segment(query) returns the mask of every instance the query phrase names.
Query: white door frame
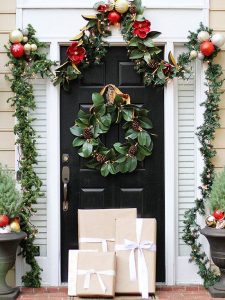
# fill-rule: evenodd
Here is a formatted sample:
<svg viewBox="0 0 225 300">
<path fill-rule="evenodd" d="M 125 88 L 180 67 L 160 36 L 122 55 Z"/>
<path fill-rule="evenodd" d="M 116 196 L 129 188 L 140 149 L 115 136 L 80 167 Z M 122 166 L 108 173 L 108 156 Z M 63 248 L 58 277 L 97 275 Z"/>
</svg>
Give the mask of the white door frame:
<svg viewBox="0 0 225 300">
<path fill-rule="evenodd" d="M 36 257 L 44 271 L 43 278 L 43 284 L 54 286 L 61 285 L 60 268 L 61 270 L 60 235 L 60 139 L 60 96 L 59 87 L 55 87 L 49 82 L 47 88 L 47 141 L 48 146 L 47 151 L 47 213 L 47 257 Z M 179 269 L 177 258 L 177 227 L 176 218 L 177 214 L 176 191 L 176 138 L 175 133 L 176 129 L 175 114 L 175 96 L 176 80 L 168 83 L 164 90 L 164 123 L 165 145 L 165 252 L 166 284 L 171 285 L 175 284 L 177 269 Z M 32 12 L 34 16 L 39 13 L 39 9 L 48 10 L 49 14 L 56 8 L 75 9 L 81 8 L 90 10 L 96 1 L 94 0 L 85 0 L 81 1 L 68 0 L 64 1 L 58 0 L 32 0 L 17 0 L 17 27 L 21 28 L 29 22 L 41 27 L 42 17 L 34 19 L 27 12 Z M 154 0 L 150 1 L 146 0 L 143 3 L 150 14 L 152 10 L 166 12 L 169 10 L 171 13 L 183 10 L 200 14 L 199 21 L 203 21 L 207 26 L 208 22 L 209 0 L 173 0 L 173 5 L 170 0 Z M 49 43 L 50 47 L 50 51 L 49 55 L 50 59 L 59 61 L 60 55 L 60 45 L 68 43 L 70 37 L 66 34 L 57 36 L 53 34 L 53 30 L 50 25 L 46 30 L 46 35 L 43 31 L 38 37 L 43 41 Z M 174 46 L 177 42 L 183 44 L 186 40 L 186 36 L 182 35 L 176 36 L 176 31 L 156 40 L 156 43 L 165 45 L 165 60 L 167 58 L 169 51 L 174 52 Z M 108 39 L 112 45 L 123 43 L 121 35 L 116 34 Z M 22 264 L 17 262 L 17 283 L 21 284 L 20 279 L 23 269 Z M 182 266 L 187 265 L 188 258 L 185 256 Z M 157 20 L 163 28 L 164 24 L 162 20 Z M 164 19 L 164 23 L 170 21 Z M 195 29 L 199 26 L 195 24 Z"/>
</svg>

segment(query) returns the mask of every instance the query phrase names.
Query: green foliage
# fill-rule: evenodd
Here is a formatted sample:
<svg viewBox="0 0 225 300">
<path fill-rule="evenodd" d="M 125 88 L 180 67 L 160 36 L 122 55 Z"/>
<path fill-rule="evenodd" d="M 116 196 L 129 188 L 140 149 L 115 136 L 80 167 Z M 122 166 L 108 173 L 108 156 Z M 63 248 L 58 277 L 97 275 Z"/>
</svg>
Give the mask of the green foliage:
<svg viewBox="0 0 225 300">
<path fill-rule="evenodd" d="M 12 178 L 13 174 L 8 169 L 4 168 L 0 165 L 0 214 L 2 214 L 6 215 L 10 218 L 13 218 L 18 216 L 22 216 L 26 208 L 23 205 L 21 194 L 17 188 L 16 187 L 16 181 Z"/>
<path fill-rule="evenodd" d="M 40 191 L 42 183 L 35 171 L 34 168 L 37 163 L 36 134 L 33 125 L 33 119 L 30 115 L 30 112 L 36 108 L 35 98 L 33 92 L 32 79 L 38 75 L 42 77 L 52 78 L 53 76 L 51 68 L 55 63 L 48 59 L 46 51 L 47 46 L 45 43 L 41 43 L 35 36 L 35 29 L 30 25 L 28 25 L 28 38 L 30 43 L 35 43 L 38 47 L 37 51 L 30 53 L 30 59 L 27 61 L 25 56 L 19 58 L 14 58 L 10 51 L 10 43 L 6 48 L 9 59 L 8 66 L 10 67 L 11 75 L 6 77 L 10 83 L 13 96 L 8 100 L 15 109 L 14 117 L 18 120 L 14 128 L 14 132 L 17 137 L 16 144 L 18 144 L 20 148 L 19 169 L 21 176 L 20 182 L 23 194 L 22 197 L 22 202 L 24 209 L 21 219 L 21 229 L 27 233 L 27 238 L 21 242 L 23 256 L 26 258 L 26 263 L 30 265 L 32 271 L 23 276 L 23 281 L 26 286 L 40 287 L 41 281 L 41 270 L 34 256 L 37 254 L 37 247 L 34 245 L 34 241 L 37 231 L 30 222 L 30 218 L 36 211 L 32 205 L 37 203 L 37 198 L 41 195 Z"/>
<path fill-rule="evenodd" d="M 152 128 L 152 124 L 148 116 L 148 111 L 136 105 L 126 104 L 120 96 L 116 96 L 113 103 L 110 102 L 105 104 L 105 99 L 100 93 L 92 93 L 92 101 L 93 105 L 88 113 L 81 110 L 78 113 L 78 119 L 75 120 L 75 124 L 70 130 L 72 134 L 76 136 L 73 142 L 73 147 L 79 147 L 78 152 L 79 156 L 88 159 L 87 166 L 90 168 L 100 170 L 102 176 L 106 177 L 110 174 L 114 175 L 120 172 L 123 173 L 132 172 L 136 169 L 138 161 L 143 161 L 145 157 L 151 155 L 153 146 L 152 140 L 147 130 Z M 111 149 L 107 148 L 102 144 L 101 139 L 102 134 L 106 134 L 113 125 L 121 123 L 122 122 L 125 138 L 125 144 L 115 143 Z"/>
<path fill-rule="evenodd" d="M 216 209 L 221 209 L 219 210 L 225 211 L 225 167 L 224 170 L 218 174 L 216 174 L 212 185 L 211 192 L 209 200 L 209 205 L 212 212 Z"/>
</svg>

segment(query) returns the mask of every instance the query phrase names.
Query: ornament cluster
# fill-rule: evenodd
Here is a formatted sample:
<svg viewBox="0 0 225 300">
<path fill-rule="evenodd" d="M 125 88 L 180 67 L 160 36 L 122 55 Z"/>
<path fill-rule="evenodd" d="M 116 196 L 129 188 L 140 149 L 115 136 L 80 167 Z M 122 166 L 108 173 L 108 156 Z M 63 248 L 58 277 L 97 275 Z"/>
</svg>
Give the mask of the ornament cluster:
<svg viewBox="0 0 225 300">
<path fill-rule="evenodd" d="M 17 29 L 10 32 L 9 37 L 9 41 L 11 42 L 10 51 L 13 56 L 13 57 L 18 59 L 24 56 L 29 59 L 30 59 L 30 55 L 32 51 L 33 52 L 37 51 L 37 45 L 33 43 L 29 43 L 29 34 L 28 29 L 23 29 L 22 31 Z"/>
<path fill-rule="evenodd" d="M 10 219 L 7 215 L 0 215 L 0 234 L 8 233 L 13 232 L 20 232 L 20 222 L 19 218 L 14 218 Z"/>
<path fill-rule="evenodd" d="M 190 51 L 190 59 L 192 60 L 197 58 L 200 60 L 206 60 L 212 56 L 215 52 L 221 49 L 225 42 L 225 36 L 219 33 L 216 33 L 211 35 L 210 32 L 206 31 L 200 31 L 197 35 L 196 45 L 193 45 L 193 50 Z"/>
<path fill-rule="evenodd" d="M 224 211 L 217 209 L 213 212 L 213 214 L 208 216 L 205 221 L 207 226 L 210 227 L 212 227 L 218 229 L 225 229 L 225 215 Z"/>
</svg>

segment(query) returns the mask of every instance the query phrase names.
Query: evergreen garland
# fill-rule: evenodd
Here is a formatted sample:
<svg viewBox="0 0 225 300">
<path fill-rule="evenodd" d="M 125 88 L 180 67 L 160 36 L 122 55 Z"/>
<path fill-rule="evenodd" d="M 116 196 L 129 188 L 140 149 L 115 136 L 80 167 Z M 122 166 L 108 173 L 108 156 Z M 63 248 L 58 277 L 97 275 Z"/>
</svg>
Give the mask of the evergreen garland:
<svg viewBox="0 0 225 300">
<path fill-rule="evenodd" d="M 23 205 L 27 208 L 24 212 L 21 218 L 21 229 L 27 233 L 27 238 L 21 242 L 22 249 L 22 253 L 26 260 L 26 263 L 30 265 L 31 270 L 24 275 L 22 279 L 26 287 L 40 287 L 41 283 L 41 269 L 35 258 L 38 252 L 38 248 L 34 244 L 35 237 L 37 230 L 30 222 L 30 218 L 36 211 L 32 206 L 37 203 L 37 199 L 41 194 L 41 186 L 42 184 L 34 169 L 35 165 L 37 164 L 36 133 L 33 127 L 33 123 L 34 119 L 30 116 L 30 112 L 34 110 L 36 106 L 32 83 L 32 79 L 39 75 L 44 76 L 48 78 L 52 76 L 51 68 L 55 63 L 48 59 L 46 52 L 42 51 L 48 46 L 44 43 L 41 43 L 35 36 L 35 31 L 31 25 L 28 25 L 28 40 L 30 44 L 37 44 L 37 51 L 31 52 L 28 57 L 24 55 L 20 58 L 16 58 L 11 54 L 10 49 L 11 44 L 5 47 L 10 61 L 6 64 L 10 67 L 11 75 L 6 77 L 11 85 L 11 89 L 14 94 L 11 98 L 7 99 L 15 109 L 14 115 L 16 118 L 17 122 L 14 128 L 14 132 L 17 138 L 16 143 L 20 146 L 19 168 L 19 172 L 21 175 L 20 183 L 23 194 Z"/>
<path fill-rule="evenodd" d="M 202 249 L 202 245 L 199 241 L 200 231 L 200 227 L 197 223 L 197 215 L 205 216 L 205 203 L 210 197 L 214 176 L 214 166 L 211 160 L 217 154 L 213 146 L 213 141 L 215 137 L 215 130 L 220 127 L 219 120 L 219 107 L 220 97 L 222 93 L 221 89 L 224 79 L 221 79 L 222 69 L 220 65 L 213 62 L 213 60 L 221 49 L 216 48 L 214 53 L 209 57 L 205 57 L 204 61 L 208 63 L 208 67 L 205 72 L 206 84 L 207 88 L 206 95 L 206 100 L 201 104 L 204 108 L 204 120 L 202 125 L 198 129 L 197 135 L 200 143 L 201 144 L 200 151 L 204 160 L 204 168 L 201 177 L 201 186 L 199 187 L 201 191 L 201 197 L 195 200 L 195 206 L 185 212 L 185 219 L 184 223 L 185 225 L 183 239 L 185 243 L 191 247 L 191 256 L 190 261 L 194 261 L 197 265 L 199 269 L 198 273 L 204 281 L 204 286 L 208 287 L 214 284 L 218 280 L 218 276 L 210 267 L 210 262 L 206 254 Z M 211 35 L 213 30 L 205 27 L 201 24 L 197 33 L 190 32 L 189 41 L 186 45 L 190 51 L 194 49 L 199 50 L 199 44 L 197 40 L 197 34 L 201 31 L 206 31 Z"/>
</svg>

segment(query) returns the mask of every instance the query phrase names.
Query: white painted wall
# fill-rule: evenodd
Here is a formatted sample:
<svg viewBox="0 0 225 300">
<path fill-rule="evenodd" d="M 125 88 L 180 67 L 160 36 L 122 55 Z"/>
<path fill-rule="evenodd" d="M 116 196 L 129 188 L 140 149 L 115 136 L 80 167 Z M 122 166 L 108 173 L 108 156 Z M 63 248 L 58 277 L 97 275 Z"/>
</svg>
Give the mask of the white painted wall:
<svg viewBox="0 0 225 300">
<path fill-rule="evenodd" d="M 197 275 L 195 266 L 188 263 L 188 256 L 184 256 L 179 250 L 178 221 L 178 202 L 177 185 L 178 181 L 177 164 L 177 135 L 178 129 L 176 120 L 177 116 L 177 90 L 179 85 L 175 79 L 165 89 L 165 196 L 166 218 L 165 222 L 166 246 L 166 283 L 171 285 L 176 283 L 197 283 L 201 282 Z M 60 126 L 59 111 L 59 87 L 55 87 L 48 81 L 47 86 L 46 120 L 47 128 L 47 187 L 47 253 L 37 258 L 43 269 L 43 285 L 61 285 L 60 272 L 60 172 L 60 149 L 59 130 Z M 93 4 L 97 1 L 89 0 L 78 1 L 70 0 L 17 0 L 17 26 L 21 28 L 30 23 L 34 26 L 40 39 L 49 43 L 50 47 L 49 57 L 53 60 L 59 60 L 59 53 L 60 45 L 68 43 L 70 38 L 79 32 L 79 30 L 86 22 L 80 15 L 94 13 Z M 185 42 L 189 30 L 195 31 L 201 21 L 208 25 L 208 0 L 175 0 L 171 1 L 167 0 L 147 0 L 143 1 L 146 8 L 145 15 L 152 23 L 152 30 L 157 30 L 163 33 L 155 42 L 165 45 L 165 60 L 170 50 L 174 52 L 175 48 Z M 113 45 L 123 43 L 122 38 L 118 31 L 114 31 L 114 35 L 108 39 Z M 24 268 L 22 263 L 18 260 L 17 267 L 17 283 L 20 284 L 19 279 Z M 196 174 L 201 168 L 201 159 L 197 159 Z M 197 175 L 193 183 L 195 189 L 199 184 Z M 196 100 L 195 106 L 198 114 L 199 104 Z M 199 96 L 199 91 L 193 90 L 195 94 Z M 201 76 L 201 69 L 197 77 Z M 198 155 L 195 147 L 196 156 Z"/>
</svg>

